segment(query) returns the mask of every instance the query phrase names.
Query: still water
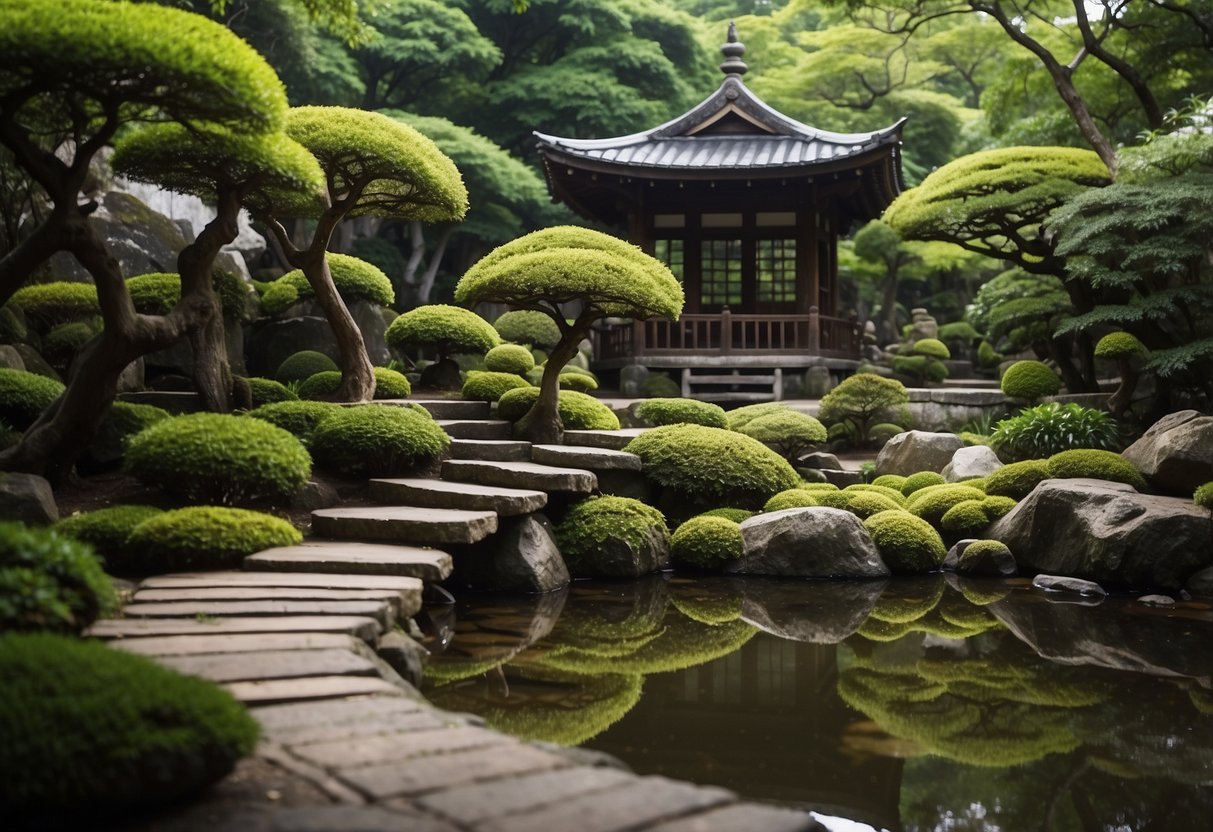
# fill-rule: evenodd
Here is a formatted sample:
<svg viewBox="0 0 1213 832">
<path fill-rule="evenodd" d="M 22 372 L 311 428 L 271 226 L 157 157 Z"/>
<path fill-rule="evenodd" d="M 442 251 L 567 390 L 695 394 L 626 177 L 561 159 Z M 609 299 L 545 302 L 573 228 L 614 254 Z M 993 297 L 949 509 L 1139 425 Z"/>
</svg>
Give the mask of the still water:
<svg viewBox="0 0 1213 832">
<path fill-rule="evenodd" d="M 436 621 L 447 643 L 427 672 L 426 696 L 443 708 L 482 714 L 492 726 L 517 736 L 608 752 L 636 771 L 729 788 L 747 798 L 801 808 L 827 816 L 895 832 L 986 830 L 1080 832 L 1213 829 L 1213 613 L 1195 602 L 1164 611 L 1114 597 L 1095 607 L 1049 599 L 1017 582 L 899 579 L 890 582 L 836 583 L 666 576 L 631 583 L 576 583 L 568 592 L 531 599 L 479 597 L 459 604 Z"/>
</svg>

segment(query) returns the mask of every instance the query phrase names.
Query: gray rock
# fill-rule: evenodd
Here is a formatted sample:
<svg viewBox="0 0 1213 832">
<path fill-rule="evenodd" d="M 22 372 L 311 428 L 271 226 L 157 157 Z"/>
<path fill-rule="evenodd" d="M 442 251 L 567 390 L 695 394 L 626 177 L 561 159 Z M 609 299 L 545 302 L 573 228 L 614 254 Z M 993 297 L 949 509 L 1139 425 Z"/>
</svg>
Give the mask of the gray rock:
<svg viewBox="0 0 1213 832">
<path fill-rule="evenodd" d="M 1142 595 L 1136 599 L 1138 603 L 1149 606 L 1164 607 L 1171 607 L 1175 605 L 1175 599 L 1168 595 L 1156 594 Z"/>
<path fill-rule="evenodd" d="M 380 657 L 385 661 L 404 679 L 415 687 L 420 687 L 425 665 L 429 659 L 430 652 L 402 632 L 392 630 L 380 637 L 376 651 Z"/>
<path fill-rule="evenodd" d="M 20 353 L 14 346 L 7 345 L 0 345 L 0 368 L 21 370 L 25 370 L 25 364 Z"/>
<path fill-rule="evenodd" d="M 962 440 L 952 433 L 939 433 L 911 430 L 895 436 L 884 445 L 876 460 L 877 475 L 896 474 L 905 476 L 922 471 L 940 472 L 952 459 L 956 451 L 964 447 Z"/>
<path fill-rule="evenodd" d="M 290 503 L 292 509 L 303 511 L 311 511 L 336 506 L 340 501 L 337 491 L 333 486 L 325 482 L 310 480 L 291 496 Z"/>
<path fill-rule="evenodd" d="M 628 365 L 620 369 L 620 392 L 622 396 L 629 398 L 641 396 L 640 390 L 643 383 L 650 374 L 648 368 L 641 365 Z"/>
<path fill-rule="evenodd" d="M 797 464 L 802 467 L 815 469 L 839 471 L 843 470 L 843 466 L 836 455 L 826 452 L 814 452 L 803 455 L 798 459 Z"/>
<path fill-rule="evenodd" d="M 1199 598 L 1213 598 L 1213 565 L 1198 571 L 1191 576 L 1186 583 L 1184 588 L 1191 596 Z"/>
<path fill-rule="evenodd" d="M 90 216 L 89 221 L 103 240 L 110 255 L 117 259 L 123 274 L 128 277 L 157 272 L 176 273 L 178 253 L 190 242 L 173 220 L 150 208 L 143 202 L 130 194 L 112 190 L 100 197 L 98 209 Z M 50 270 L 58 279 L 91 282 L 91 276 L 69 253 L 61 252 L 51 257 Z"/>
<path fill-rule="evenodd" d="M 0 520 L 18 521 L 30 525 L 44 525 L 57 521 L 60 515 L 50 485 L 44 478 L 32 474 L 12 472 L 0 472 Z"/>
<path fill-rule="evenodd" d="M 958 541 L 950 548 L 944 560 L 941 565 L 941 569 L 946 572 L 956 572 L 959 560 L 966 548 L 972 543 L 976 542 L 979 538 L 966 538 Z"/>
<path fill-rule="evenodd" d="M 1213 563 L 1213 527 L 1206 512 L 1184 499 L 1140 494 L 1123 484 L 1083 479 L 1044 480 L 1010 512 L 987 529 L 986 536 L 1006 543 L 1026 570 L 1067 575 L 1114 585 L 1179 590 L 1193 573 Z"/>
<path fill-rule="evenodd" d="M 1103 597 L 1107 596 L 1107 591 L 1096 582 L 1065 576 L 1040 574 L 1033 579 L 1032 586 L 1038 589 L 1053 592 L 1063 592 L 1096 597 Z"/>
<path fill-rule="evenodd" d="M 542 514 L 531 514 L 511 519 L 502 519 L 499 532 L 478 545 L 460 553 L 456 560 L 460 574 L 474 590 L 532 593 L 548 592 L 567 586 L 570 581 L 570 574 L 557 546 L 551 524 Z"/>
<path fill-rule="evenodd" d="M 841 488 L 845 488 L 848 486 L 864 483 L 864 477 L 863 473 L 859 471 L 841 470 L 823 470 L 822 472 L 825 481 Z"/>
<path fill-rule="evenodd" d="M 970 479 L 985 477 L 1000 469 L 1004 465 L 990 447 L 982 445 L 968 447 L 962 447 L 955 452 L 950 462 L 946 465 L 941 473 L 948 482 L 959 482 Z"/>
<path fill-rule="evenodd" d="M 28 344 L 15 344 L 11 347 L 19 354 L 26 371 L 47 377 L 59 381 L 63 381 L 62 377 L 41 355 L 38 351 Z"/>
<path fill-rule="evenodd" d="M 828 481 L 825 472 L 819 469 L 797 467 L 795 470 L 802 478 L 808 482 L 820 483 L 824 483 Z"/>
<path fill-rule="evenodd" d="M 1123 452 L 1123 456 L 1143 472 L 1157 488 L 1188 497 L 1198 486 L 1213 480 L 1213 416 L 1204 416 L 1194 410 L 1186 410 L 1168 415 L 1155 424 Z"/>
<path fill-rule="evenodd" d="M 728 571 L 743 574 L 821 578 L 868 578 L 887 577 L 891 572 L 880 558 L 874 543 L 858 517 L 846 511 L 824 507 L 789 509 L 753 517 L 742 523 L 743 555 Z"/>
<path fill-rule="evenodd" d="M 855 582 L 789 582 L 747 579 L 743 585 L 742 619 L 754 626 L 787 640 L 819 644 L 838 644 L 853 634 L 865 622 L 878 601 L 887 582 L 883 580 Z"/>
</svg>

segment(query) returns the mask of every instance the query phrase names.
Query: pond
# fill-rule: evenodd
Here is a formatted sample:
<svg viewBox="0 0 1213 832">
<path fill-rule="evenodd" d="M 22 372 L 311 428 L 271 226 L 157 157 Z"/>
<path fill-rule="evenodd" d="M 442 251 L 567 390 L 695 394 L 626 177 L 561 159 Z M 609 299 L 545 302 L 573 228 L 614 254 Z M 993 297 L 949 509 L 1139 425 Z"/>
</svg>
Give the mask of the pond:
<svg viewBox="0 0 1213 832">
<path fill-rule="evenodd" d="M 433 614 L 447 644 L 428 669 L 424 693 L 440 707 L 481 714 L 492 726 L 516 736 L 607 752 L 637 771 L 730 788 L 746 798 L 812 811 L 832 829 L 959 830 L 1177 830 L 1205 828 L 1213 803 L 1213 617 L 1205 604 L 1188 603 L 1166 610 L 1112 597 L 1096 607 L 1030 590 L 1023 581 L 945 581 L 942 576 L 861 583 L 675 577 L 667 574 L 632 583 L 576 583 L 567 592 L 529 599 L 477 597 Z"/>
</svg>

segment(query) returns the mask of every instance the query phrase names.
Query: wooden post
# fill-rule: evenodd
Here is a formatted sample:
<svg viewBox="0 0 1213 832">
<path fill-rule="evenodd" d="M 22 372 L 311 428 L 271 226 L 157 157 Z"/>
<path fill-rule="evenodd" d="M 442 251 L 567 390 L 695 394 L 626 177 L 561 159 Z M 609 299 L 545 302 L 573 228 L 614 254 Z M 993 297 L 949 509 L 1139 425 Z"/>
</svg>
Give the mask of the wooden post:
<svg viewBox="0 0 1213 832">
<path fill-rule="evenodd" d="M 722 308 L 721 317 L 721 354 L 727 354 L 731 353 L 732 345 L 732 336 L 731 313 L 730 308 L 726 305 Z"/>
<path fill-rule="evenodd" d="M 632 346 L 632 355 L 635 357 L 643 357 L 646 345 L 645 333 L 646 321 L 639 319 L 633 319 Z"/>
<path fill-rule="evenodd" d="M 809 323 L 808 342 L 809 354 L 815 356 L 820 354 L 821 344 L 820 318 L 818 306 L 814 305 L 809 309 Z"/>
</svg>

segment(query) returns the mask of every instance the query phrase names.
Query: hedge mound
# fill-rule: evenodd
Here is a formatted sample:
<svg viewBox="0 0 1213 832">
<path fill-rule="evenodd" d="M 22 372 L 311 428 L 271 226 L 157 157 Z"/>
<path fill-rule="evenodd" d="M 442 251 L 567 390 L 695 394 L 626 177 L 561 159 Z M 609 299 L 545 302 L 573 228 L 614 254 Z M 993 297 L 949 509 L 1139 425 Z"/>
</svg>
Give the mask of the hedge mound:
<svg viewBox="0 0 1213 832">
<path fill-rule="evenodd" d="M 958 503 L 947 510 L 942 516 L 939 524 L 941 529 L 959 537 L 973 537 L 985 529 L 992 522 L 986 509 L 984 500 L 967 500 Z"/>
<path fill-rule="evenodd" d="M 944 514 L 955 505 L 968 500 L 981 501 L 986 497 L 985 492 L 962 484 L 950 484 L 930 487 L 919 491 L 907 504 L 906 509 L 911 513 L 925 520 L 933 526 L 939 528 Z"/>
<path fill-rule="evenodd" d="M 893 510 L 877 513 L 864 521 L 864 525 L 871 536 L 884 562 L 895 574 L 916 574 L 937 571 L 948 552 L 939 534 L 928 522 L 903 510 Z"/>
<path fill-rule="evenodd" d="M 659 426 L 683 423 L 723 429 L 729 427 L 726 412 L 719 406 L 711 403 L 681 398 L 655 398 L 643 401 L 636 406 L 634 412 L 636 418 L 650 426 Z"/>
<path fill-rule="evenodd" d="M 94 822 L 99 817 L 146 806 L 171 802 L 214 783 L 230 772 L 239 758 L 251 752 L 258 736 L 258 725 L 235 699 L 215 685 L 170 671 L 144 658 L 107 648 L 101 643 L 45 634 L 29 635 L 5 634 L 0 639 L 0 712 L 8 717 L 0 720 L 0 775 L 5 785 L 0 794 L 0 805 L 10 817 L 34 816 L 44 820 L 70 813 Z"/>
<path fill-rule="evenodd" d="M 150 405 L 116 401 L 102 420 L 90 448 L 99 451 L 109 448 L 111 453 L 116 449 L 124 449 L 131 438 L 151 426 L 172 417 L 166 410 Z M 110 460 L 116 462 L 117 458 Z"/>
<path fill-rule="evenodd" d="M 733 429 L 765 444 L 773 446 L 787 457 L 793 458 L 806 451 L 812 446 L 824 443 L 827 439 L 827 431 L 824 425 L 812 416 L 783 406 L 782 409 L 760 415 Z"/>
<path fill-rule="evenodd" d="M 283 384 L 272 379 L 253 377 L 244 379 L 249 387 L 252 407 L 256 408 L 264 405 L 286 401 L 293 401 L 298 400 L 298 396 Z"/>
<path fill-rule="evenodd" d="M 556 529 L 558 547 L 573 574 L 597 574 L 594 563 L 605 542 L 613 540 L 623 541 L 634 553 L 648 550 L 656 538 L 667 551 L 670 537 L 664 515 L 657 509 L 631 498 L 612 496 L 602 496 L 583 500 L 572 507 Z"/>
<path fill-rule="evenodd" d="M 143 522 L 163 513 L 161 509 L 143 505 L 116 505 L 92 511 L 76 514 L 61 520 L 52 527 L 55 531 L 90 545 L 101 555 L 111 572 L 120 573 L 120 568 L 128 554 L 127 543 L 132 531 Z"/>
<path fill-rule="evenodd" d="M 389 278 L 376 266 L 360 258 L 328 251 L 326 257 L 335 288 L 347 305 L 354 301 L 365 300 L 387 308 L 395 303 L 395 291 Z M 281 285 L 293 287 L 299 298 L 310 298 L 315 294 L 302 270 L 296 269 L 285 274 L 269 286 Z"/>
<path fill-rule="evenodd" d="M 528 389 L 532 387 L 531 383 L 521 376 L 510 372 L 468 370 L 461 393 L 464 399 L 495 403 L 508 391 L 518 389 Z"/>
<path fill-rule="evenodd" d="M 570 390 L 563 390 L 559 392 L 558 413 L 565 430 L 618 430 L 620 426 L 617 416 L 603 403 L 590 395 Z M 527 386 L 508 391 L 498 400 L 497 417 L 514 423 L 525 416 L 539 399 L 540 388 Z"/>
<path fill-rule="evenodd" d="M 1056 395 L 1060 389 L 1060 380 L 1056 373 L 1043 362 L 1031 360 L 1024 360 L 1013 363 L 1005 372 L 1000 382 L 1000 387 L 1003 393 L 1010 398 L 1031 401 L 1037 401 L 1047 396 Z"/>
<path fill-rule="evenodd" d="M 738 523 L 724 517 L 701 515 L 692 518 L 680 525 L 671 537 L 670 546 L 671 560 L 704 569 L 717 569 L 742 556 L 743 550 L 741 531 Z"/>
<path fill-rule="evenodd" d="M 387 342 L 391 347 L 402 351 L 419 347 L 434 349 L 443 357 L 454 354 L 484 354 L 501 343 L 496 330 L 484 319 L 467 309 L 443 304 L 432 304 L 415 308 L 397 317 L 390 325 L 385 334 Z"/>
<path fill-rule="evenodd" d="M 1018 501 L 1024 498 L 1042 481 L 1050 477 L 1047 461 L 1038 459 L 1010 463 L 985 477 L 985 490 L 988 495 L 1008 497 Z"/>
<path fill-rule="evenodd" d="M 905 478 L 899 489 L 904 496 L 908 497 L 917 491 L 929 486 L 946 484 L 946 480 L 941 474 L 931 471 L 922 471 L 911 475 Z"/>
<path fill-rule="evenodd" d="M 550 316 L 542 312 L 531 310 L 517 310 L 503 313 L 493 324 L 500 337 L 504 341 L 538 347 L 549 350 L 560 342 L 561 334 L 558 325 Z"/>
<path fill-rule="evenodd" d="M 48 362 L 58 368 L 67 368 L 76 355 L 96 333 L 94 327 L 88 323 L 77 321 L 57 325 L 48 332 L 42 340 L 41 353 Z"/>
<path fill-rule="evenodd" d="M 88 545 L 52 530 L 27 528 L 18 523 L 0 522 L 0 631 L 23 631 L 44 630 L 71 633 L 80 633 L 102 614 L 116 608 L 117 602 L 110 582 L 102 570 L 101 563 Z M 0 691 L 12 680 L 0 674 L 6 680 Z M 16 712 L 0 710 L 15 716 Z"/>
<path fill-rule="evenodd" d="M 125 574 L 159 574 L 176 571 L 202 569 L 239 569 L 245 556 L 270 548 L 294 545 L 302 542 L 302 535 L 285 520 L 259 512 L 226 507 L 192 506 L 158 514 L 137 525 L 128 538 L 123 562 L 115 562 L 115 569 Z"/>
<path fill-rule="evenodd" d="M 101 311 L 95 286 L 91 283 L 58 281 L 24 286 L 13 294 L 8 303 L 21 310 L 28 322 L 37 324 L 44 330 L 56 324 L 87 319 L 100 315 Z"/>
<path fill-rule="evenodd" d="M 52 379 L 26 371 L 0 367 L 0 419 L 7 423 L 16 430 L 23 431 L 29 428 L 43 411 L 48 407 L 63 393 L 65 386 L 61 383 Z"/>
<path fill-rule="evenodd" d="M 1213 510 L 1213 481 L 1202 485 L 1195 489 L 1193 497 L 1193 503 L 1197 506 Z"/>
<path fill-rule="evenodd" d="M 793 508 L 812 507 L 821 505 L 815 494 L 804 489 L 798 488 L 793 488 L 779 492 L 767 500 L 762 507 L 764 514 Z"/>
<path fill-rule="evenodd" d="M 267 422 L 289 432 L 306 444 L 310 443 L 313 434 L 322 421 L 330 416 L 343 410 L 341 406 L 330 402 L 310 401 L 285 401 L 259 406 L 245 415 Z"/>
<path fill-rule="evenodd" d="M 260 500 L 279 500 L 287 498 L 308 481 L 311 473 L 311 459 L 301 442 L 287 431 L 261 420 L 224 414 L 194 413 L 162 420 L 133 437 L 128 444 L 125 461 L 126 470 L 141 481 L 194 502 L 215 502 L 227 504 L 243 504 Z"/>
<path fill-rule="evenodd" d="M 535 360 L 530 350 L 518 343 L 507 343 L 494 347 L 485 354 L 484 359 L 485 369 L 491 372 L 505 373 L 523 376 L 535 367 Z"/>
<path fill-rule="evenodd" d="M 847 501 L 846 509 L 863 520 L 882 511 L 895 510 L 902 508 L 895 500 L 884 494 L 874 491 L 854 491 Z"/>
<path fill-rule="evenodd" d="M 579 370 L 562 370 L 558 376 L 558 384 L 560 389 L 584 393 L 588 393 L 599 388 L 598 381 L 593 375 Z"/>
<path fill-rule="evenodd" d="M 893 503 L 895 507 L 904 508 L 908 501 L 906 496 L 897 488 L 881 485 L 874 483 L 860 483 L 847 486 L 844 490 L 850 492 L 869 492 L 874 493 L 886 498 Z"/>
<path fill-rule="evenodd" d="M 303 400 L 316 401 L 331 401 L 341 384 L 342 374 L 338 371 L 323 371 L 309 377 L 300 384 L 298 391 L 298 397 Z M 373 373 L 375 380 L 375 390 L 373 398 L 377 400 L 406 398 L 411 392 L 411 387 L 407 377 L 397 371 L 375 366 Z"/>
<path fill-rule="evenodd" d="M 342 408 L 323 421 L 312 435 L 311 450 L 318 466 L 354 476 L 400 476 L 410 473 L 439 459 L 450 448 L 450 438 L 430 416 L 419 408 L 372 404 Z"/>
<path fill-rule="evenodd" d="M 755 512 L 749 510 L 731 507 L 721 507 L 704 512 L 696 516 L 719 517 L 727 519 L 739 524 L 750 517 L 754 516 Z"/>
<path fill-rule="evenodd" d="M 1118 453 L 1105 450 L 1080 449 L 1060 452 L 1049 457 L 1046 461 L 1049 478 L 1087 478 L 1107 480 L 1129 484 L 1137 490 L 1143 492 L 1147 490 L 1147 485 L 1143 475 L 1135 466 Z"/>
<path fill-rule="evenodd" d="M 126 280 L 126 285 L 137 312 L 149 315 L 166 315 L 177 305 L 181 296 L 181 279 L 178 273 L 151 273 L 131 277 Z M 245 316 L 248 291 L 243 280 L 230 272 L 216 270 L 213 275 L 213 285 L 224 316 L 241 318 Z"/>
<path fill-rule="evenodd" d="M 304 350 L 292 354 L 281 363 L 275 373 L 276 380 L 282 383 L 301 382 L 321 372 L 339 371 L 337 364 L 328 356 L 317 351 Z"/>
</svg>

